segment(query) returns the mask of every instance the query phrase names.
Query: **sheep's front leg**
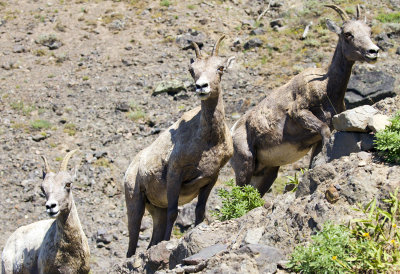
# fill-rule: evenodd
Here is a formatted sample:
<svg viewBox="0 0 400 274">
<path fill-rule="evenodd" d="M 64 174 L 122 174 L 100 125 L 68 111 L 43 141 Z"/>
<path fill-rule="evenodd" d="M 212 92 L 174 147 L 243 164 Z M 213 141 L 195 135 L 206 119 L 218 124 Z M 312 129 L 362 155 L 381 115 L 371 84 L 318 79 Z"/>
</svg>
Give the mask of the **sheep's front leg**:
<svg viewBox="0 0 400 274">
<path fill-rule="evenodd" d="M 312 130 L 319 133 L 322 139 L 322 143 L 323 147 L 325 147 L 329 140 L 331 133 L 331 132 L 328 125 L 322 121 L 311 112 L 311 111 L 307 109 L 303 109 L 301 110 L 293 111 L 291 115 L 292 118 L 296 121 L 302 126 L 307 129 Z"/>
<path fill-rule="evenodd" d="M 203 222 L 205 215 L 205 211 L 206 205 L 209 195 L 217 180 L 218 176 L 216 177 L 211 179 L 210 183 L 202 187 L 199 192 L 197 206 L 196 204 L 195 215 L 196 219 L 195 220 L 195 226 L 196 226 L 202 222 Z"/>
<path fill-rule="evenodd" d="M 178 173 L 174 172 L 170 172 L 168 173 L 167 184 L 167 199 L 168 203 L 167 214 L 167 220 L 166 229 L 165 231 L 164 240 L 170 240 L 170 238 L 173 226 L 178 214 L 178 206 L 179 196 L 182 184 L 181 177 Z"/>
</svg>

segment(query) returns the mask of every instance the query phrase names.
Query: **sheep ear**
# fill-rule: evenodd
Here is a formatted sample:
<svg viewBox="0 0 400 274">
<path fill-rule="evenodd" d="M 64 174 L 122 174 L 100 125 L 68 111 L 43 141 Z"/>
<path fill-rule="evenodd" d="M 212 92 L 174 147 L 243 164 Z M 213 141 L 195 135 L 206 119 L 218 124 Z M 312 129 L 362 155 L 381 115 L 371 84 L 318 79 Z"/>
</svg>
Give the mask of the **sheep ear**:
<svg viewBox="0 0 400 274">
<path fill-rule="evenodd" d="M 329 19 L 326 19 L 326 24 L 329 30 L 339 35 L 339 34 L 343 33 L 342 32 L 341 28 L 337 26 L 334 22 Z"/>
<path fill-rule="evenodd" d="M 224 67 L 225 67 L 225 71 L 226 70 L 230 69 L 233 65 L 235 58 L 233 55 L 232 57 L 230 57 L 227 59 Z"/>
</svg>

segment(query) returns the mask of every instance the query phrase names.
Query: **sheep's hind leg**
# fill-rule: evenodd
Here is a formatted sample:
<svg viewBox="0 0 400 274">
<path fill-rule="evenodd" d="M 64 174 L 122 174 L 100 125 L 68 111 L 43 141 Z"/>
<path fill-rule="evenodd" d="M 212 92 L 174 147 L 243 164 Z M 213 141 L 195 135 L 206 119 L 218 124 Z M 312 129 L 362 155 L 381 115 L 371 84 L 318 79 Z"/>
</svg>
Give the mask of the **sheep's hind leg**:
<svg viewBox="0 0 400 274">
<path fill-rule="evenodd" d="M 212 179 L 210 183 L 200 189 L 198 197 L 198 201 L 196 206 L 195 213 L 196 218 L 195 221 L 195 226 L 196 226 L 201 223 L 204 219 L 205 215 L 205 210 L 207 201 L 210 193 L 216 182 L 218 177 Z"/>
<path fill-rule="evenodd" d="M 262 198 L 264 195 L 270 188 L 277 177 L 278 173 L 280 167 L 278 166 L 276 167 L 266 167 L 260 171 L 256 173 L 252 179 L 251 185 L 258 189 L 259 192 Z"/>
<path fill-rule="evenodd" d="M 234 136 L 234 143 L 233 141 L 234 148 L 234 152 L 230 162 L 231 165 L 234 170 L 236 179 L 236 184 L 240 186 L 250 184 L 251 179 L 255 170 L 255 161 L 254 152 L 248 143 L 246 139 Z"/>
<path fill-rule="evenodd" d="M 135 254 L 136 249 L 140 231 L 141 221 L 144 214 L 145 208 L 145 198 L 143 193 L 138 190 L 133 190 L 133 194 L 126 188 L 125 192 L 126 198 L 127 211 L 129 236 L 129 244 L 128 251 L 126 256 L 128 258 Z"/>
<path fill-rule="evenodd" d="M 155 205 L 148 204 L 147 208 L 151 215 L 153 220 L 153 230 L 151 239 L 150 243 L 148 247 L 149 248 L 152 246 L 157 244 L 163 240 L 166 228 L 167 222 L 167 208 L 162 208 L 154 206 Z"/>
</svg>

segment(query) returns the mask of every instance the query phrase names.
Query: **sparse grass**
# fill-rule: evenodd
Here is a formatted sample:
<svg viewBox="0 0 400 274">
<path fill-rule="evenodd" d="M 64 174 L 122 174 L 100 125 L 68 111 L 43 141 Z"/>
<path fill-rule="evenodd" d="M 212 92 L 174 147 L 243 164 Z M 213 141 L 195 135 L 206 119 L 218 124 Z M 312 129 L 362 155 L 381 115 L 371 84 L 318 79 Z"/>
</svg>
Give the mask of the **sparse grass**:
<svg viewBox="0 0 400 274">
<path fill-rule="evenodd" d="M 84 81 L 88 81 L 89 80 L 89 76 L 83 76 L 82 79 Z"/>
<path fill-rule="evenodd" d="M 102 167 L 110 168 L 111 166 L 111 164 L 108 159 L 104 158 L 100 158 L 98 159 L 93 163 L 95 166 Z"/>
<path fill-rule="evenodd" d="M 396 12 L 392 13 L 379 13 L 377 17 L 375 18 L 379 21 L 383 23 L 400 23 L 400 12 Z"/>
<path fill-rule="evenodd" d="M 49 121 L 40 119 L 36 119 L 38 120 L 31 121 L 30 126 L 35 130 L 40 130 L 49 129 L 51 127 L 51 123 Z"/>
<path fill-rule="evenodd" d="M 145 118 L 146 116 L 145 112 L 142 110 L 140 109 L 136 109 L 138 110 L 131 111 L 127 113 L 127 117 L 132 120 L 135 121 L 137 121 Z"/>
<path fill-rule="evenodd" d="M 46 50 L 42 49 L 38 49 L 34 51 L 34 55 L 37 56 L 41 57 L 39 56 L 45 56 L 46 54 Z"/>
<path fill-rule="evenodd" d="M 113 13 L 105 15 L 102 17 L 102 21 L 104 24 L 108 24 L 114 21 L 115 20 L 122 20 L 124 17 L 124 15 L 120 13 Z M 107 11 L 106 12 L 107 14 Z"/>
<path fill-rule="evenodd" d="M 171 4 L 172 3 L 168 0 L 164 0 L 160 1 L 160 6 L 167 7 L 169 7 Z"/>
<path fill-rule="evenodd" d="M 74 136 L 76 134 L 77 130 L 77 128 L 75 124 L 71 123 L 68 123 L 64 125 L 64 130 L 62 130 L 70 136 Z"/>
<path fill-rule="evenodd" d="M 191 10 L 194 10 L 195 9 L 195 5 L 191 5 L 193 4 L 187 6 L 187 8 Z"/>
<path fill-rule="evenodd" d="M 36 107 L 33 105 L 27 105 L 22 101 L 14 101 L 16 102 L 12 102 L 10 105 L 12 109 L 17 111 L 21 113 L 25 116 L 29 116 L 32 111 L 36 110 Z"/>
</svg>

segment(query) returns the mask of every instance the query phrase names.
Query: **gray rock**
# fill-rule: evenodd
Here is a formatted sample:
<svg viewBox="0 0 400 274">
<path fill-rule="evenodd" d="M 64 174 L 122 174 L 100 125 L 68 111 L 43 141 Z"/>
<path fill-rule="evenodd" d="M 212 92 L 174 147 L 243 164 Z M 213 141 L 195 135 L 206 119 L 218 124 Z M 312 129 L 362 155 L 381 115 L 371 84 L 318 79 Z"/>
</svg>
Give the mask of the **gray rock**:
<svg viewBox="0 0 400 274">
<path fill-rule="evenodd" d="M 16 53 L 22 53 L 26 52 L 26 50 L 24 46 L 22 45 L 15 45 L 13 48 L 13 52 Z"/>
<path fill-rule="evenodd" d="M 190 203 L 183 206 L 179 209 L 178 218 L 177 216 L 176 223 L 174 223 L 184 230 L 187 229 L 193 225 L 194 225 L 195 221 L 195 210 L 197 201 Z"/>
<path fill-rule="evenodd" d="M 47 134 L 38 134 L 33 136 L 32 135 L 32 140 L 36 141 L 34 142 L 39 142 L 46 139 L 48 137 Z"/>
<path fill-rule="evenodd" d="M 202 249 L 201 251 L 193 255 L 188 257 L 183 260 L 183 263 L 187 265 L 197 265 L 204 261 L 206 261 L 212 257 L 216 254 L 227 249 L 227 245 L 223 244 L 217 244 Z"/>
<path fill-rule="evenodd" d="M 385 98 L 389 97 L 393 97 L 396 95 L 395 88 L 395 78 L 381 71 L 368 71 L 362 70 L 359 72 L 354 72 L 351 77 L 349 82 L 345 96 L 345 100 L 346 108 L 349 109 L 366 104 L 371 105 Z"/>
<path fill-rule="evenodd" d="M 369 119 L 368 124 L 368 128 L 374 132 L 376 133 L 378 131 L 383 130 L 387 127 L 385 126 L 389 126 L 391 123 L 388 116 L 381 114 L 377 114 L 375 115 Z"/>
<path fill-rule="evenodd" d="M 264 29 L 262 28 L 257 28 L 253 30 L 250 32 L 250 35 L 262 35 L 266 33 Z"/>
<path fill-rule="evenodd" d="M 331 160 L 338 159 L 344 156 L 348 156 L 352 153 L 364 151 L 369 151 L 373 149 L 373 144 L 374 136 L 373 134 L 352 132 L 335 132 L 331 137 L 327 145 L 326 158 L 328 162 L 333 161 Z"/>
<path fill-rule="evenodd" d="M 262 227 L 260 228 L 256 228 L 248 230 L 246 236 L 244 240 L 247 244 L 258 244 L 264 232 L 264 228 Z"/>
<path fill-rule="evenodd" d="M 237 253 L 241 254 L 243 253 L 252 255 L 256 262 L 260 273 L 276 273 L 278 263 L 285 259 L 285 257 L 282 252 L 282 251 L 274 247 L 258 244 L 250 244 L 238 249 Z"/>
<path fill-rule="evenodd" d="M 189 30 L 189 32 L 185 34 L 178 35 L 176 39 L 176 43 L 184 50 L 193 49 L 192 42 L 194 42 L 198 45 L 201 50 L 204 45 L 204 42 L 206 38 L 205 34 L 195 30 Z"/>
<path fill-rule="evenodd" d="M 186 87 L 185 87 L 184 83 L 178 80 L 170 80 L 172 81 L 168 81 L 159 83 L 155 89 L 152 94 L 154 96 L 158 95 L 162 93 L 168 93 L 169 95 L 173 95 L 183 90 L 186 91 Z"/>
<path fill-rule="evenodd" d="M 396 50 L 396 54 L 400 55 L 400 48 L 399 46 Z"/>
<path fill-rule="evenodd" d="M 105 229 L 98 229 L 96 239 L 96 243 L 100 243 L 107 244 L 111 243 L 113 239 L 112 235 L 108 233 L 107 232 Z"/>
<path fill-rule="evenodd" d="M 117 31 L 121 31 L 121 30 L 125 29 L 125 21 L 120 19 L 117 19 L 115 20 L 108 25 L 108 28 L 111 30 Z"/>
<path fill-rule="evenodd" d="M 284 22 L 282 18 L 278 18 L 278 19 L 271 20 L 270 23 L 270 27 L 273 28 L 278 27 L 278 28 L 283 26 L 284 24 Z"/>
<path fill-rule="evenodd" d="M 118 104 L 117 102 L 116 109 L 117 111 L 128 112 L 130 109 L 130 107 L 128 103 L 124 102 L 119 102 Z"/>
<path fill-rule="evenodd" d="M 334 128 L 339 131 L 362 132 L 368 132 L 367 125 L 368 127 L 368 122 L 374 115 L 378 113 L 378 110 L 371 106 L 367 105 L 363 106 L 348 110 L 334 116 L 332 120 Z"/>
<path fill-rule="evenodd" d="M 262 47 L 263 45 L 263 41 L 261 39 L 257 38 L 252 38 L 254 39 L 251 39 L 244 44 L 244 49 L 247 50 L 258 47 Z"/>
<path fill-rule="evenodd" d="M 171 252 L 175 247 L 176 249 L 177 242 L 176 238 L 170 241 L 163 241 L 147 250 L 146 254 L 147 256 L 147 261 L 144 267 L 147 273 L 153 273 L 158 270 L 163 269 L 168 269 L 169 265 L 170 258 Z"/>
<path fill-rule="evenodd" d="M 390 39 L 386 33 L 380 33 L 375 37 L 375 41 L 377 42 L 378 47 L 379 47 L 385 51 L 389 50 L 388 49 L 393 47 L 394 45 L 390 40 Z"/>
</svg>

